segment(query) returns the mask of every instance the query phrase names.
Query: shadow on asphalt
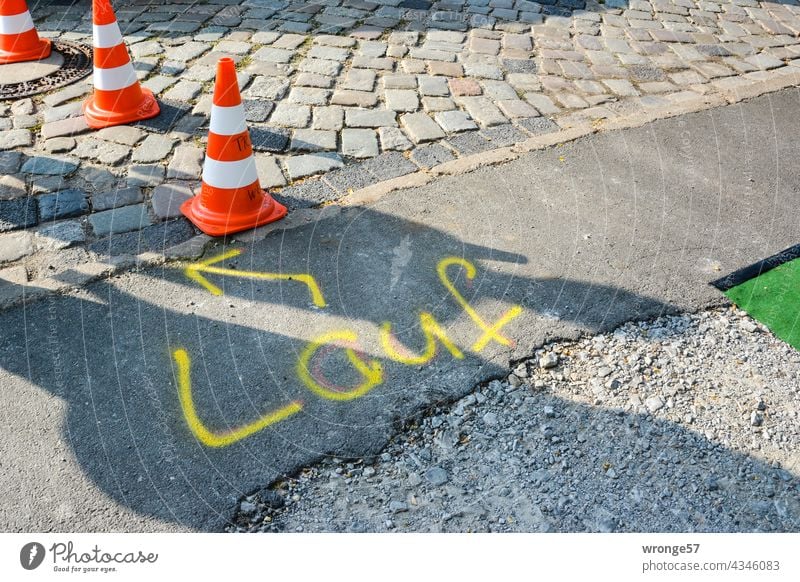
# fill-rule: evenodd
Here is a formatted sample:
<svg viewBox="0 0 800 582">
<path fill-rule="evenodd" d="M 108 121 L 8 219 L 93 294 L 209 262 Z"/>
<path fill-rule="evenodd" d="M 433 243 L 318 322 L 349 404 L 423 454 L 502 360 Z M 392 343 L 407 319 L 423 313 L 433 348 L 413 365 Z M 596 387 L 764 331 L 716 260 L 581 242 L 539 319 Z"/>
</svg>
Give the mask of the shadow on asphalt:
<svg viewBox="0 0 800 582">
<path fill-rule="evenodd" d="M 73 295 L 51 297 L 0 313 L 0 380 L 4 389 L 3 421 L 8 447 L 0 466 L 0 484 L 5 492 L 0 514 L 3 529 L 18 531 L 85 529 L 91 531 L 126 529 L 124 516 L 115 521 L 104 496 L 139 515 L 199 530 L 220 530 L 232 516 L 239 498 L 325 455 L 362 457 L 376 454 L 403 421 L 434 403 L 453 400 L 471 391 L 476 384 L 507 373 L 510 348 L 493 341 L 477 353 L 471 349 L 483 333 L 437 277 L 437 265 L 448 256 L 470 261 L 477 275 L 468 282 L 462 266 L 447 271 L 453 285 L 489 325 L 516 304 L 524 313 L 501 329 L 521 343 L 533 328 L 547 328 L 549 336 L 606 331 L 627 320 L 652 318 L 676 310 L 669 304 L 616 287 L 583 280 L 518 274 L 517 266 L 539 263 L 538 258 L 503 251 L 500 237 L 489 246 L 465 244 L 459 236 L 459 215 L 454 213 L 451 224 L 428 226 L 371 209 L 351 209 L 336 218 L 269 237 L 221 263 L 228 270 L 313 274 L 328 304 L 323 310 L 311 304 L 307 289 L 296 281 L 274 282 L 230 275 L 209 277 L 226 295 L 213 295 L 172 266 L 100 281 Z M 298 362 L 314 337 L 345 328 L 357 333 L 360 358 L 382 365 L 382 382 L 358 398 L 337 402 L 317 395 L 297 377 Z M 759 460 L 715 444 L 680 426 L 671 426 L 669 440 L 655 439 L 654 459 L 686 459 L 680 463 L 639 461 L 641 476 L 656 489 L 664 474 L 680 479 L 688 463 L 712 447 L 722 467 L 740 467 L 773 483 L 779 499 L 797 499 L 798 481 L 792 474 L 777 472 Z M 302 411 L 224 447 L 207 447 L 190 430 L 180 403 L 174 353 L 178 348 L 186 351 L 197 415 L 218 434 L 225 434 L 291 402 L 301 403 Z M 585 426 L 587 438 L 615 450 L 646 430 L 662 431 L 669 423 L 580 406 L 574 418 Z M 419 320 L 422 311 L 430 313 L 464 355 L 459 359 L 440 345 L 436 357 L 421 365 L 408 365 L 388 358 L 379 340 L 380 325 L 390 321 L 397 340 L 419 355 L 426 347 Z M 318 350 L 317 382 L 325 378 L 346 390 L 362 380 L 341 349 Z M 698 529 L 733 530 L 762 526 L 727 513 L 692 521 Z M 748 488 L 743 484 L 716 492 L 719 505 L 746 506 Z M 669 511 L 682 503 L 688 512 L 699 511 L 688 490 L 682 500 L 657 504 L 652 511 Z M 617 513 L 630 509 L 629 497 L 600 496 L 600 501 Z M 592 415 L 610 415 L 622 432 L 596 430 Z M 771 509 L 762 517 L 777 528 L 787 526 Z M 676 517 L 675 529 L 692 526 Z M 62 441 L 71 450 L 57 455 Z"/>
<path fill-rule="evenodd" d="M 505 338 L 524 342 L 526 330 L 551 326 L 554 337 L 568 328 L 585 332 L 606 331 L 627 320 L 648 318 L 676 311 L 672 306 L 622 289 L 575 280 L 522 276 L 516 271 L 529 260 L 520 254 L 465 242 L 438 228 L 369 209 L 352 208 L 308 226 L 280 232 L 247 247 L 220 247 L 206 257 L 239 249 L 241 254 L 216 263 L 229 271 L 203 274 L 225 294 L 215 296 L 174 265 L 96 282 L 77 294 L 51 297 L 0 313 L 0 374 L 8 403 L 5 416 L 11 451 L 1 475 L 8 496 L 3 503 L 3 529 L 34 530 L 119 529 L 126 524 L 57 511 L 53 504 L 88 504 L 105 503 L 54 455 L 46 455 L 37 440 L 68 443 L 79 470 L 105 495 L 138 514 L 200 530 L 219 530 L 231 519 L 239 498 L 324 456 L 361 457 L 376 455 L 404 421 L 432 405 L 462 397 L 480 383 L 507 374 L 510 347 L 493 338 L 481 349 L 474 348 L 484 332 L 439 276 L 437 268 L 445 257 L 471 263 L 477 271 L 470 281 L 462 262 L 446 268 L 447 279 L 489 328 L 517 304 L 523 313 L 497 329 Z M 299 402 L 302 411 L 222 447 L 205 446 L 190 429 L 178 392 L 177 348 L 188 354 L 193 403 L 203 424 L 217 435 L 229 435 L 271 411 Z M 358 398 L 331 400 L 331 394 L 349 394 L 365 379 L 343 349 L 327 344 L 314 349 L 307 368 L 323 394 L 310 388 L 298 373 L 298 363 L 319 335 L 343 330 L 356 333 L 355 352 L 362 362 L 381 365 L 381 380 Z M 462 359 L 438 338 L 436 355 L 424 363 L 403 363 L 391 358 L 380 340 L 380 325 L 390 321 L 397 352 L 407 360 L 424 353 L 427 345 L 421 327 L 421 312 L 431 314 Z M 673 438 L 651 452 L 691 460 L 713 444 L 682 427 L 672 426 Z M 598 414 L 616 417 L 620 425 L 663 426 L 660 421 L 588 408 L 575 413 L 591 440 L 607 442 L 610 450 L 619 446 L 619 435 L 591 431 L 583 416 Z M 296 279 L 277 282 L 249 277 L 247 272 L 311 273 L 327 303 L 323 309 L 313 304 L 308 287 Z M 755 474 L 774 475 L 769 465 L 714 444 L 722 466 L 745 466 Z M 639 460 L 642 478 L 656 484 L 665 472 L 684 472 L 686 465 Z M 719 514 L 697 524 L 698 529 L 738 530 L 746 523 Z M 38 387 L 65 403 L 65 417 L 53 411 L 51 400 L 33 410 Z M 740 503 L 738 488 L 718 493 L 729 503 Z M 604 501 L 616 511 L 626 510 L 628 497 Z M 784 491 L 797 491 L 797 479 L 775 482 Z"/>
</svg>

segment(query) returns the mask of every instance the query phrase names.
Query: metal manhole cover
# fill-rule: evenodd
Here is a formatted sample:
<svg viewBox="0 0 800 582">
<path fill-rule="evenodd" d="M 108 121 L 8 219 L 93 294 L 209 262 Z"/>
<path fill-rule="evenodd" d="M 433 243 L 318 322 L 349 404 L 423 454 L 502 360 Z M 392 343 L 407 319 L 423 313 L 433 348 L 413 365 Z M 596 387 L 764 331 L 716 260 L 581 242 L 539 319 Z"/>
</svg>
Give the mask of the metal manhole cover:
<svg viewBox="0 0 800 582">
<path fill-rule="evenodd" d="M 46 92 L 69 84 L 85 77 L 92 73 L 92 48 L 85 45 L 63 40 L 55 40 L 53 44 L 53 49 L 50 57 L 42 61 L 4 65 L 0 65 L 0 71 L 2 78 L 19 79 L 25 79 L 18 82 L 4 83 L 0 82 L 0 100 L 11 100 Z M 37 77 L 36 70 L 42 75 Z"/>
</svg>

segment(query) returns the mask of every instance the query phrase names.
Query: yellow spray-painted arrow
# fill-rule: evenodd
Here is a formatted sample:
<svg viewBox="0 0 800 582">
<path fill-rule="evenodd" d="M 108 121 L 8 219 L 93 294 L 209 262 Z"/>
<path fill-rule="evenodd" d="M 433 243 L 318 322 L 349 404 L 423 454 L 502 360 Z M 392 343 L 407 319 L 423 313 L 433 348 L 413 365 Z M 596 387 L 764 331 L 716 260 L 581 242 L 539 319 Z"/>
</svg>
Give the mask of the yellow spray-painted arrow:
<svg viewBox="0 0 800 582">
<path fill-rule="evenodd" d="M 235 249 L 209 259 L 188 265 L 184 270 L 184 274 L 214 295 L 223 295 L 222 289 L 210 282 L 203 274 L 214 274 L 259 280 L 278 281 L 295 281 L 303 283 L 308 287 L 314 305 L 321 308 L 327 306 L 319 286 L 313 276 L 307 273 L 291 274 L 250 271 L 243 271 L 236 269 L 231 269 L 215 266 L 218 263 L 241 254 L 241 250 Z"/>
</svg>

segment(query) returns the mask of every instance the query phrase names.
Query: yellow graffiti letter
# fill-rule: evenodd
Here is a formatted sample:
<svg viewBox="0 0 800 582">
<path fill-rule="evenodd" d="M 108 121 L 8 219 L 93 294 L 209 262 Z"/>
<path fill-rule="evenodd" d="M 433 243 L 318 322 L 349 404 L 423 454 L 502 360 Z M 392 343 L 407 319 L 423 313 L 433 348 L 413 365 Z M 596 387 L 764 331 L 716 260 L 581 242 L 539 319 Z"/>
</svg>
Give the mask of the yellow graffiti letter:
<svg viewBox="0 0 800 582">
<path fill-rule="evenodd" d="M 312 392 L 325 399 L 337 401 L 347 401 L 361 397 L 383 381 L 383 373 L 381 365 L 378 361 L 374 360 L 367 362 L 361 359 L 353 347 L 344 347 L 346 356 L 355 369 L 359 372 L 364 379 L 362 383 L 345 391 L 341 391 L 328 386 L 323 385 L 314 378 L 308 367 L 312 358 L 319 349 L 326 345 L 334 345 L 337 341 L 356 346 L 357 338 L 356 332 L 348 330 L 328 332 L 311 341 L 300 356 L 297 366 L 297 374 L 303 382 Z"/>
<path fill-rule="evenodd" d="M 193 400 L 191 384 L 191 363 L 188 353 L 183 349 L 176 349 L 173 353 L 178 373 L 178 385 L 179 401 L 186 421 L 191 431 L 203 445 L 210 447 L 218 448 L 228 446 L 283 420 L 302 410 L 302 405 L 296 401 L 267 414 L 248 424 L 219 433 L 209 430 L 198 415 Z"/>
<path fill-rule="evenodd" d="M 281 281 L 296 281 L 305 284 L 308 288 L 314 305 L 321 308 L 327 306 L 322 293 L 314 277 L 307 273 L 289 274 L 249 271 L 243 271 L 218 267 L 213 265 L 241 254 L 241 250 L 234 249 L 225 253 L 206 260 L 188 265 L 183 272 L 186 276 L 199 284 L 214 295 L 222 295 L 224 291 L 212 283 L 200 273 L 206 273 L 260 280 Z"/>
<path fill-rule="evenodd" d="M 506 346 L 514 345 L 511 340 L 500 334 L 500 329 L 522 313 L 522 309 L 519 305 L 515 305 L 507 311 L 492 325 L 487 324 L 459 292 L 447 276 L 447 268 L 452 265 L 458 265 L 464 268 L 468 279 L 472 280 L 476 274 L 476 269 L 473 264 L 465 259 L 456 257 L 449 257 L 440 261 L 437 267 L 437 272 L 442 283 L 477 326 L 484 331 L 483 335 L 474 343 L 471 349 L 477 353 L 486 347 L 491 340 Z"/>
<path fill-rule="evenodd" d="M 404 355 L 396 349 L 394 344 L 399 344 L 398 340 L 391 334 L 391 322 L 384 322 L 381 327 L 380 336 L 382 347 L 389 358 L 398 362 L 408 365 L 421 365 L 430 361 L 436 355 L 436 338 L 438 338 L 444 347 L 457 359 L 463 359 L 464 355 L 452 342 L 438 323 L 430 313 L 424 312 L 420 314 L 420 324 L 426 339 L 426 351 L 420 355 Z M 411 352 L 404 346 L 400 346 L 406 354 Z"/>
</svg>

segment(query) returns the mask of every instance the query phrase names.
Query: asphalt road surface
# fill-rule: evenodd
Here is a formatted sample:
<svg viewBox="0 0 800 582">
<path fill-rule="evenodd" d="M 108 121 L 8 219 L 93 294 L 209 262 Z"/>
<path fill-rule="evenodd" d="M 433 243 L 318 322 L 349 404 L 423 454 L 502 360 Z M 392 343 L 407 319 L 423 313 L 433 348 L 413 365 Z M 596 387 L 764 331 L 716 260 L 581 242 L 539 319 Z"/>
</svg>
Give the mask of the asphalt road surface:
<svg viewBox="0 0 800 582">
<path fill-rule="evenodd" d="M 217 245 L 204 258 L 217 261 L 187 271 L 182 264 L 120 275 L 70 295 L 52 297 L 0 312 L 0 384 L 3 394 L 0 469 L 0 527 L 6 531 L 130 531 L 221 530 L 243 496 L 298 467 L 327 455 L 359 457 L 378 453 L 408 415 L 432 403 L 464 396 L 479 382 L 502 375 L 544 341 L 609 330 L 623 322 L 706 307 L 722 298 L 709 281 L 799 242 L 798 198 L 800 194 L 800 91 L 792 89 L 724 108 L 653 123 L 638 129 L 604 133 L 461 176 L 442 178 L 424 187 L 391 193 L 369 207 L 329 207 L 318 222 L 272 235 L 252 245 Z"/>
</svg>

